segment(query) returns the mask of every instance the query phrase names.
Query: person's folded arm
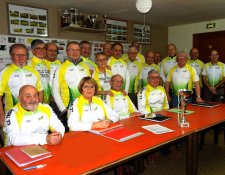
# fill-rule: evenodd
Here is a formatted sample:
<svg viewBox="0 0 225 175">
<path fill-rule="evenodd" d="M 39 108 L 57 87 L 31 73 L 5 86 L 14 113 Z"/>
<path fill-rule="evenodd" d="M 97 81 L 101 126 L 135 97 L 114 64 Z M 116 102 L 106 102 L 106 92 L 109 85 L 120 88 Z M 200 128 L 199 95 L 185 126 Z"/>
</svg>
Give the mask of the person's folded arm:
<svg viewBox="0 0 225 175">
<path fill-rule="evenodd" d="M 105 108 L 107 114 L 107 118 L 105 119 L 108 119 L 112 121 L 114 123 L 118 122 L 120 118 L 118 114 L 113 110 L 112 111 L 112 107 L 111 109 L 107 104 L 103 102 L 103 104 Z"/>
<path fill-rule="evenodd" d="M 143 88 L 139 91 L 138 96 L 138 108 L 140 113 L 142 114 L 146 114 L 151 113 L 147 110 L 146 109 L 146 99 L 145 92 L 145 88 Z"/>
</svg>

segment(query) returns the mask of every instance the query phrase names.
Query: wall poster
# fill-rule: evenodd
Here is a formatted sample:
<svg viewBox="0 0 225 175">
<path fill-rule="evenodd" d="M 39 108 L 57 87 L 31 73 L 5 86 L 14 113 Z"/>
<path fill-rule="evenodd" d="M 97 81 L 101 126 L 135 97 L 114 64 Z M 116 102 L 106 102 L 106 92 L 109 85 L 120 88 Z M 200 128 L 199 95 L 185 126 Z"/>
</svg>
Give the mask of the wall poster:
<svg viewBox="0 0 225 175">
<path fill-rule="evenodd" d="M 127 27 L 128 29 L 127 21 L 116 20 L 112 19 L 106 19 L 107 28 L 109 32 L 106 35 L 106 41 L 117 42 L 122 42 L 127 43 L 127 34 L 128 30 Z"/>
<path fill-rule="evenodd" d="M 30 6 L 25 6 L 7 3 L 8 7 L 8 18 L 9 34 L 18 35 L 24 35 L 35 36 L 48 37 L 48 22 L 47 9 L 35 8 L 34 8 Z"/>
<path fill-rule="evenodd" d="M 143 25 L 144 24 L 139 24 L 133 23 L 133 41 L 137 42 L 141 44 L 151 44 L 150 41 L 150 25 L 146 25 L 145 23 L 145 35 L 143 35 L 143 29 L 142 31 Z"/>
</svg>

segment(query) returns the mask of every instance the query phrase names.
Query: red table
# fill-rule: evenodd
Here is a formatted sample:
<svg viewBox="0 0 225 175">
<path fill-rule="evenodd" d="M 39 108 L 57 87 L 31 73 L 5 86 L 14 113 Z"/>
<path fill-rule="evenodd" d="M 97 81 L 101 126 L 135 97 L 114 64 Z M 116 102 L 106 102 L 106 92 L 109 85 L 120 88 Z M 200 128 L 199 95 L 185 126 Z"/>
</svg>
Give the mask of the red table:
<svg viewBox="0 0 225 175">
<path fill-rule="evenodd" d="M 143 120 L 134 117 L 119 121 L 125 125 L 123 127 L 145 133 L 142 135 L 121 143 L 102 136 L 87 132 L 74 132 L 66 133 L 61 143 L 55 146 L 44 145 L 45 148 L 52 152 L 53 156 L 50 158 L 24 166 L 27 167 L 43 164 L 47 164 L 45 168 L 22 171 L 22 167 L 19 167 L 4 154 L 5 151 L 14 148 L 12 147 L 0 148 L 0 156 L 3 161 L 10 169 L 14 173 L 19 175 L 22 174 L 30 174 L 34 175 L 45 174 L 95 174 L 119 165 L 128 161 L 142 156 L 170 143 L 186 137 L 188 144 L 192 144 L 192 135 L 195 131 L 190 128 L 181 128 L 177 125 L 171 124 L 167 121 L 159 124 L 175 131 L 175 132 L 157 135 L 140 127 L 156 123 L 154 122 Z M 187 150 L 188 154 L 187 159 L 187 174 L 192 174 L 191 165 L 190 163 L 192 159 L 192 152 L 191 148 Z"/>
</svg>

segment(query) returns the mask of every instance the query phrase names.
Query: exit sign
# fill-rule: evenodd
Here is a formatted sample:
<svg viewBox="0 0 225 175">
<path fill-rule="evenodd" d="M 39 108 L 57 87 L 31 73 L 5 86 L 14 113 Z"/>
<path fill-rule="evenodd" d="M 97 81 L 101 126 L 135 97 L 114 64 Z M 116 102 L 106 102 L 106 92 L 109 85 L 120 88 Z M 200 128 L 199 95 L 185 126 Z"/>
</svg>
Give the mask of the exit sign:
<svg viewBox="0 0 225 175">
<path fill-rule="evenodd" d="M 215 28 L 216 24 L 214 23 L 210 23 L 208 24 L 207 25 L 207 29 L 214 28 Z"/>
</svg>

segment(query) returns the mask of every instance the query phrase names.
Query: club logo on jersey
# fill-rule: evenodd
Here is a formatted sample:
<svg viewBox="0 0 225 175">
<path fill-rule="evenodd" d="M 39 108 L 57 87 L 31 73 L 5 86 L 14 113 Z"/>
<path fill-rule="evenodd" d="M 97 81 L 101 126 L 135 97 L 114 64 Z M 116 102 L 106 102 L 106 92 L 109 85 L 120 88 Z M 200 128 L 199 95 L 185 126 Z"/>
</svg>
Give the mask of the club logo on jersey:
<svg viewBox="0 0 225 175">
<path fill-rule="evenodd" d="M 138 66 L 132 66 L 136 68 Z"/>
<path fill-rule="evenodd" d="M 119 66 L 122 67 L 123 67 L 123 65 Z"/>
<path fill-rule="evenodd" d="M 84 69 L 80 69 L 80 71 L 84 71 Z"/>
<path fill-rule="evenodd" d="M 39 121 L 43 120 L 43 116 L 37 119 L 39 119 Z"/>
<path fill-rule="evenodd" d="M 31 77 L 32 75 L 33 74 L 30 74 L 26 75 L 26 77 Z"/>
<path fill-rule="evenodd" d="M 161 95 L 162 95 L 162 91 L 161 93 L 158 94 Z"/>
<path fill-rule="evenodd" d="M 183 72 L 187 72 L 187 70 L 183 70 Z"/>
<path fill-rule="evenodd" d="M 94 111 L 98 110 L 97 109 L 97 108 L 98 107 L 94 108 Z"/>
<path fill-rule="evenodd" d="M 122 99 L 125 101 L 125 98 Z"/>
<path fill-rule="evenodd" d="M 216 69 L 219 69 L 221 67 L 216 67 Z"/>
</svg>

